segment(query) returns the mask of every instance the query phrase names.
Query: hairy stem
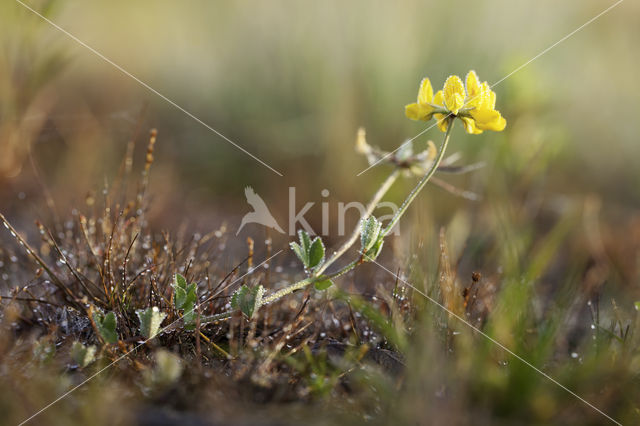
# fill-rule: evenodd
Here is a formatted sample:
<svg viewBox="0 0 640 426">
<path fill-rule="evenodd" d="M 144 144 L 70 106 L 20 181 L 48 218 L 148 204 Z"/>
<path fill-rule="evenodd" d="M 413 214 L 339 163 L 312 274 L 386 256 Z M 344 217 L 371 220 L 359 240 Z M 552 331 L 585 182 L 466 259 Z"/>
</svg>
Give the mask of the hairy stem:
<svg viewBox="0 0 640 426">
<path fill-rule="evenodd" d="M 360 257 L 334 273 L 327 275 L 317 275 L 301 280 L 273 293 L 262 300 L 262 305 L 265 305 L 274 302 L 287 295 L 304 288 L 313 283 L 330 279 L 336 278 L 348 272 L 356 267 L 361 261 Z M 235 310 L 229 311 L 214 315 L 201 318 L 201 324 L 209 323 L 225 319 L 231 317 Z"/>
<path fill-rule="evenodd" d="M 444 137 L 443 142 L 437 155 L 429 170 L 427 172 L 409 194 L 401 206 L 387 226 L 383 231 L 384 236 L 388 235 L 399 220 L 406 211 L 409 206 L 435 173 L 444 157 L 445 152 L 450 139 L 451 131 L 453 127 L 454 121 L 453 117 L 449 117 L 447 130 Z"/>
<path fill-rule="evenodd" d="M 274 302 L 287 295 L 304 288 L 313 283 L 338 277 L 350 271 L 364 261 L 362 256 L 331 274 L 325 275 L 321 274 L 345 253 L 357 240 L 360 234 L 360 225 L 356 226 L 349 239 L 319 268 L 309 277 L 279 290 L 264 298 L 261 305 L 265 305 Z M 448 127 L 439 151 L 431 167 L 409 194 L 391 221 L 383 231 L 383 235 L 387 236 L 419 193 L 436 172 L 444 156 L 453 126 L 454 118 L 448 118 Z M 401 170 L 396 168 L 383 183 L 367 206 L 364 217 L 370 216 L 380 201 L 396 180 Z M 202 323 L 213 322 L 231 317 L 234 311 L 228 311 L 215 315 L 202 318 Z"/>
<path fill-rule="evenodd" d="M 371 215 L 373 211 L 390 188 L 397 179 L 401 169 L 396 168 L 386 179 L 368 204 L 365 211 L 363 218 L 366 218 Z M 316 272 L 314 275 L 322 274 L 326 269 L 338 259 L 357 241 L 360 234 L 360 227 L 358 223 L 348 240 L 336 251 L 327 260 Z"/>
</svg>

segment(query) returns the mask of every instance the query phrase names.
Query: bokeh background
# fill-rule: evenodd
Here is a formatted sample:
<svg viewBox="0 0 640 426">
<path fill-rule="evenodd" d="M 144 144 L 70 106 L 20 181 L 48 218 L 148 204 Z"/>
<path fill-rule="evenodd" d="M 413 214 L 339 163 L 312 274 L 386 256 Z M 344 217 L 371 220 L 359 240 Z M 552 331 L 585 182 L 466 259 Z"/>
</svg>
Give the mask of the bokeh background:
<svg viewBox="0 0 640 426">
<path fill-rule="evenodd" d="M 428 126 L 405 119 L 402 106 L 414 100 L 420 79 L 428 75 L 437 87 L 452 73 L 463 75 L 471 68 L 491 83 L 498 81 L 614 3 L 606 1 L 466 2 L 404 2 L 400 5 L 384 2 L 191 2 L 177 6 L 172 1 L 113 2 L 30 1 L 31 6 L 282 173 L 278 176 L 15 2 L 2 2 L 0 73 L 0 205 L 9 218 L 20 223 L 51 214 L 44 208 L 47 191 L 55 202 L 55 215 L 64 216 L 83 203 L 87 194 L 97 191 L 114 181 L 130 139 L 137 141 L 136 162 L 141 168 L 149 128 L 159 129 L 150 192 L 154 198 L 152 221 L 160 228 L 187 222 L 195 228 L 214 229 L 224 222 L 234 231 L 247 210 L 243 190 L 250 184 L 267 202 L 275 216 L 286 224 L 289 185 L 297 188 L 297 205 L 316 201 L 307 218 L 320 228 L 320 201 L 331 201 L 333 214 L 338 201 L 365 201 L 389 171 L 381 166 L 356 177 L 367 165 L 353 150 L 357 127 L 365 127 L 371 144 L 390 150 Z M 527 209 L 530 218 L 538 217 L 540 205 L 553 210 L 592 199 L 601 220 L 620 230 L 633 225 L 640 199 L 636 125 L 639 108 L 638 4 L 628 0 L 497 85 L 498 107 L 509 122 L 506 132 L 472 136 L 456 131 L 451 152 L 461 152 L 463 162 L 484 161 L 487 167 L 471 175 L 447 178 L 454 185 L 477 192 L 484 200 L 477 204 L 432 188 L 425 192 L 404 229 L 414 230 L 417 216 L 427 217 L 432 228 L 449 222 L 452 210 L 469 214 L 472 218 L 508 199 Z M 409 178 L 392 190 L 389 200 L 399 202 L 414 182 Z M 441 134 L 434 128 L 416 141 L 439 140 Z M 263 229 L 249 226 L 245 233 L 262 235 Z M 331 235 L 337 231 L 335 216 L 331 221 Z M 331 192 L 327 200 L 319 194 L 325 188 Z"/>
<path fill-rule="evenodd" d="M 403 105 L 414 101 L 420 80 L 427 75 L 438 88 L 451 73 L 464 76 L 470 68 L 496 87 L 498 108 L 509 122 L 504 132 L 471 136 L 456 127 L 449 152 L 460 154 L 459 164 L 483 162 L 485 166 L 469 175 L 438 176 L 458 188 L 475 192 L 481 200 L 469 201 L 430 185 L 401 222 L 401 237 L 388 240 L 383 262 L 454 309 L 461 309 L 461 290 L 471 285 L 471 272 L 478 272 L 483 309 L 472 316 L 491 335 L 624 423 L 638 422 L 638 333 L 628 339 L 629 324 L 640 324 L 634 302 L 640 300 L 640 146 L 638 142 L 640 42 L 640 3 L 626 0 L 527 65 L 522 66 L 615 3 L 609 0 L 563 1 L 335 1 L 313 2 L 131 1 L 87 2 L 31 0 L 27 4 L 282 173 L 280 177 L 19 4 L 10 0 L 0 2 L 0 211 L 31 241 L 37 241 L 34 219 L 49 225 L 76 219 L 73 211 L 88 212 L 117 181 L 129 143 L 135 140 L 134 177 L 128 189 L 135 192 L 144 163 L 149 129 L 158 130 L 149 190 L 153 201 L 149 219 L 154 230 L 209 232 L 226 224 L 228 235 L 222 270 L 246 256 L 246 236 L 256 239 L 256 257 L 264 255 L 264 237 L 272 236 L 274 249 L 285 248 L 289 238 L 251 224 L 235 237 L 242 216 L 249 211 L 243 188 L 252 185 L 284 228 L 288 214 L 288 188 L 295 185 L 298 209 L 308 202 L 316 203 L 306 216 L 315 229 L 321 229 L 321 202 L 331 203 L 329 246 L 338 243 L 337 202 L 366 201 L 390 171 L 382 165 L 357 176 L 368 164 L 353 150 L 357 128 L 365 126 L 369 143 L 390 151 L 431 124 L 406 120 Z M 495 352 L 491 343 L 461 332 L 460 351 L 444 353 L 441 334 L 430 332 L 432 324 L 448 324 L 452 331 L 465 328 L 422 298 L 413 298 L 418 320 L 408 361 L 412 369 L 403 399 L 390 387 L 389 400 L 408 424 L 424 423 L 424 409 L 431 410 L 428 419 L 487 416 L 491 425 L 496 416 L 521 422 L 573 419 L 575 424 L 602 423 L 602 417 L 525 366 Z M 0 288 L 5 292 L 33 273 L 33 265 L 18 262 L 19 247 L 7 232 L 0 235 Z M 393 276 L 368 264 L 338 285 L 361 284 L 357 291 L 394 288 Z M 387 199 L 399 203 L 416 181 L 408 176 L 391 189 Z M 423 147 L 430 138 L 438 144 L 442 134 L 434 127 L 415 141 Z M 441 241 L 447 241 L 450 264 L 443 260 Z M 43 394 L 42 406 L 52 397 Z"/>
</svg>

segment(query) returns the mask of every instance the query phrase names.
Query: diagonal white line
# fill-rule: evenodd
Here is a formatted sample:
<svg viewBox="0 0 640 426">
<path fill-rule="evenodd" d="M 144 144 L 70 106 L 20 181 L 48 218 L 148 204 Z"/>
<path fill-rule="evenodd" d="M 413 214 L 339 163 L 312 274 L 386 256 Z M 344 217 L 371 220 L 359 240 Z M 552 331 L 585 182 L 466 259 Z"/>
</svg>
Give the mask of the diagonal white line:
<svg viewBox="0 0 640 426">
<path fill-rule="evenodd" d="M 381 268 L 392 275 L 397 279 L 417 292 L 428 300 L 478 333 L 529 367 L 582 402 L 602 415 L 615 424 L 622 426 L 620 423 L 592 404 L 568 388 L 546 373 L 529 362 L 525 359 L 514 352 L 501 343 L 484 332 L 467 321 L 462 316 L 458 315 L 428 295 L 376 261 L 368 257 L 368 260 L 374 263 Z"/>
<path fill-rule="evenodd" d="M 14 0 L 19 4 L 39 17 L 55 28 L 63 33 L 76 42 L 90 51 L 103 60 L 108 63 L 127 76 L 131 78 L 144 87 L 170 104 L 194 120 L 220 137 L 238 149 L 258 162 L 278 175 L 282 177 L 284 175 L 256 156 L 248 151 L 244 148 L 224 135 L 214 128 L 197 117 L 193 114 L 134 75 L 98 51 L 75 36 L 49 19 L 38 12 L 20 0 Z"/>
<path fill-rule="evenodd" d="M 548 47 L 543 50 L 533 57 L 497 81 L 490 85 L 490 88 L 493 88 L 525 67 L 551 50 L 555 47 L 569 38 L 623 2 L 625 0 L 619 0 L 602 11 Z M 436 123 L 429 126 L 410 139 L 404 142 L 394 150 L 384 155 L 368 167 L 356 175 L 358 177 L 367 171 L 376 166 L 403 147 L 425 133 L 451 116 L 451 112 L 449 114 L 437 121 Z M 476 95 L 467 101 L 463 106 L 465 106 L 479 95 Z"/>
<path fill-rule="evenodd" d="M 21 426 L 27 423 L 52 406 L 66 397 L 111 367 L 148 342 L 159 336 L 173 325 L 182 319 L 179 318 L 161 329 L 155 336 L 144 341 L 135 346 L 130 350 L 119 357 L 109 364 L 98 371 L 51 402 L 28 418 L 21 422 L 18 426 Z M 229 284 L 229 286 L 239 281 L 249 274 L 258 269 L 259 267 L 268 262 L 276 256 L 284 251 L 280 250 Z M 199 304 L 206 304 L 213 296 L 209 298 Z"/>
</svg>

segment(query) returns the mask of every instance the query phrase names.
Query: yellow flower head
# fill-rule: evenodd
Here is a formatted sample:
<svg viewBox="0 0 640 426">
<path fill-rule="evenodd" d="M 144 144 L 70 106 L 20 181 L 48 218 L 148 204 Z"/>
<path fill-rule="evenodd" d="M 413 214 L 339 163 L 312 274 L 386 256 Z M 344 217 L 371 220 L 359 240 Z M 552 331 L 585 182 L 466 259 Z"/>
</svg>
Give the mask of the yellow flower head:
<svg viewBox="0 0 640 426">
<path fill-rule="evenodd" d="M 479 134 L 485 130 L 502 131 L 506 125 L 506 121 L 495 108 L 496 96 L 486 81 L 481 83 L 475 71 L 472 70 L 467 74 L 464 85 L 461 78 L 455 75 L 448 77 L 443 88 L 434 95 L 430 80 L 426 77 L 420 85 L 417 102 L 405 106 L 405 113 L 409 119 L 427 121 L 434 117 L 438 122 L 438 126 L 442 131 L 446 131 L 448 126 L 448 117 L 460 118 L 467 132 L 471 134 Z"/>
</svg>

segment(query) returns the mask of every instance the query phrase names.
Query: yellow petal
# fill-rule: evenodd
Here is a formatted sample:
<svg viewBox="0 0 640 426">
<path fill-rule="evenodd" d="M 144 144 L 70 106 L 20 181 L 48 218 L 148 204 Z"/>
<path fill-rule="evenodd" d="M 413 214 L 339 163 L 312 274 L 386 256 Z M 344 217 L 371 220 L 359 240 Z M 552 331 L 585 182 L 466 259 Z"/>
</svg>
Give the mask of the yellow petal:
<svg viewBox="0 0 640 426">
<path fill-rule="evenodd" d="M 429 79 L 428 78 L 424 78 L 421 83 L 418 95 L 417 104 L 427 104 L 432 102 L 433 98 L 433 89 Z"/>
<path fill-rule="evenodd" d="M 446 132 L 448 128 L 448 121 L 449 123 L 448 115 L 442 114 L 434 114 L 434 116 L 437 121 L 438 128 L 443 132 Z"/>
<path fill-rule="evenodd" d="M 475 125 L 478 129 L 483 130 L 502 131 L 506 126 L 506 121 L 501 115 L 498 111 L 494 110 L 486 109 L 475 109 L 470 112 L 472 116 L 475 121 Z"/>
<path fill-rule="evenodd" d="M 467 74 L 466 79 L 466 85 L 467 95 L 465 107 L 470 108 L 481 108 L 486 101 L 486 93 L 483 86 L 480 84 L 476 73 L 472 70 Z"/>
<path fill-rule="evenodd" d="M 405 114 L 409 119 L 427 121 L 431 119 L 433 114 L 433 108 L 428 104 L 423 105 L 417 103 L 413 103 L 405 106 Z"/>
<path fill-rule="evenodd" d="M 486 81 L 481 84 L 482 101 L 476 105 L 476 107 L 486 109 L 493 110 L 495 109 L 496 95 L 491 89 L 488 83 Z"/>
<path fill-rule="evenodd" d="M 420 120 L 420 108 L 417 103 L 413 103 L 405 106 L 405 114 L 409 119 L 414 120 Z"/>
<path fill-rule="evenodd" d="M 488 99 L 487 103 L 490 109 L 494 110 L 495 109 L 496 99 L 496 93 L 493 91 L 489 89 L 488 92 Z"/>
<path fill-rule="evenodd" d="M 454 75 L 447 78 L 443 89 L 444 95 L 444 101 L 447 108 L 450 111 L 455 115 L 464 105 L 466 95 L 463 83 L 460 77 Z"/>
<path fill-rule="evenodd" d="M 471 99 L 479 95 L 481 89 L 478 77 L 475 71 L 471 69 L 468 73 L 465 80 L 465 85 L 468 99 Z"/>
<path fill-rule="evenodd" d="M 444 95 L 442 90 L 439 90 L 434 96 L 432 102 L 434 105 L 443 106 L 444 106 Z"/>
<path fill-rule="evenodd" d="M 483 132 L 484 131 L 480 129 L 476 126 L 474 118 L 469 117 L 460 117 L 463 123 L 463 125 L 468 134 L 479 134 Z"/>
</svg>

